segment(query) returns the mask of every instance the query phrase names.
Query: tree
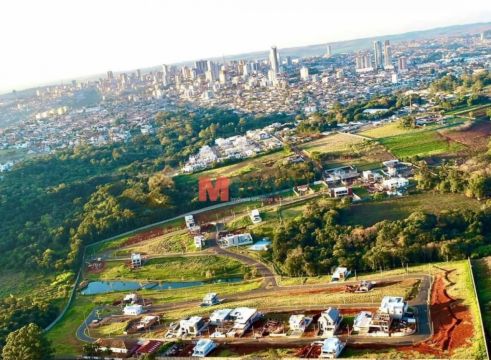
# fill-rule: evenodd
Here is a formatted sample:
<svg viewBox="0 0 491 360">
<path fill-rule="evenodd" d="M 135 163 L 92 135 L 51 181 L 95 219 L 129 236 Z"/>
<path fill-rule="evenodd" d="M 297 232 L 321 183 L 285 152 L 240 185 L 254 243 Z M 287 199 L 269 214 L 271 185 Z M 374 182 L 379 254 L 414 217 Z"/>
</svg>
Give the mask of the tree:
<svg viewBox="0 0 491 360">
<path fill-rule="evenodd" d="M 54 359 L 53 353 L 54 353 L 50 343 L 44 336 L 40 327 L 35 324 L 31 323 L 9 334 L 2 352 L 2 356 L 4 360 L 49 360 Z"/>
</svg>

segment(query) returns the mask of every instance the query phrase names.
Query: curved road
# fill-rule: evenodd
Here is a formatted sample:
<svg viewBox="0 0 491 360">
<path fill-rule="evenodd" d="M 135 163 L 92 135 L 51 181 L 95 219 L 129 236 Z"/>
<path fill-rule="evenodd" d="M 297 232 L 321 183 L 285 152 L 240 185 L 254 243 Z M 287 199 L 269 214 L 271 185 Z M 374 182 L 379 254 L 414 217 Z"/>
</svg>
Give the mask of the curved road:
<svg viewBox="0 0 491 360">
<path fill-rule="evenodd" d="M 415 334 L 401 337 L 383 337 L 361 336 L 351 336 L 350 339 L 354 340 L 358 343 L 373 343 L 395 345 L 409 345 L 426 340 L 432 336 L 429 313 L 429 306 L 428 301 L 431 288 L 431 276 L 426 274 L 417 274 L 393 276 L 384 278 L 383 281 L 399 281 L 410 278 L 417 279 L 421 281 L 418 292 L 414 298 L 409 301 L 409 305 L 415 309 L 417 319 L 418 329 Z M 227 301 L 233 301 L 258 298 L 273 294 L 280 296 L 283 294 L 286 295 L 293 290 L 298 290 L 327 289 L 340 286 L 340 283 L 329 283 L 325 284 L 311 285 L 307 288 L 303 285 L 299 285 L 284 287 L 279 286 L 267 288 L 262 287 L 257 289 L 232 295 L 227 297 Z M 371 308 L 378 307 L 379 303 L 355 303 L 351 304 L 328 304 L 306 305 L 304 310 L 324 310 L 329 306 L 335 306 L 342 309 L 355 308 Z M 87 327 L 96 317 L 96 311 L 100 308 L 95 308 L 88 316 L 86 320 L 80 325 L 76 332 L 77 338 L 84 342 L 94 342 L 96 339 L 89 336 Z M 174 310 L 197 305 L 197 300 L 169 304 L 153 305 L 152 310 L 159 312 L 169 310 Z M 258 341 L 265 342 L 276 342 L 309 343 L 315 340 L 315 338 L 280 338 L 280 340 L 273 338 L 262 338 Z M 263 311 L 275 310 L 288 311 L 298 310 L 298 306 L 269 309 L 260 309 Z M 242 342 L 247 341 L 257 342 L 257 339 L 232 339 L 226 338 L 227 342 Z M 343 284 L 358 283 L 354 279 L 341 283 Z"/>
</svg>

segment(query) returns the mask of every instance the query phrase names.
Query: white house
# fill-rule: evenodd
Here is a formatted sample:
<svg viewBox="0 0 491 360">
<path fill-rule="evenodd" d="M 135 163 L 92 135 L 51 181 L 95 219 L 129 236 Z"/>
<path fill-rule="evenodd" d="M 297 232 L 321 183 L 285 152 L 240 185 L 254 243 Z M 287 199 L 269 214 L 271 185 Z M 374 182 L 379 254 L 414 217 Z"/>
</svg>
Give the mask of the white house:
<svg viewBox="0 0 491 360">
<path fill-rule="evenodd" d="M 131 256 L 131 264 L 132 268 L 138 268 L 142 266 L 142 259 L 141 254 L 137 253 L 132 253 Z"/>
<path fill-rule="evenodd" d="M 372 319 L 372 313 L 368 311 L 361 311 L 354 319 L 353 326 L 353 330 L 358 332 L 361 333 L 368 333 L 369 331 Z"/>
<path fill-rule="evenodd" d="M 189 335 L 194 336 L 198 335 L 206 328 L 207 324 L 203 318 L 197 316 L 193 316 L 179 321 L 179 335 Z"/>
<path fill-rule="evenodd" d="M 401 297 L 385 296 L 382 300 L 379 310 L 382 313 L 388 314 L 391 318 L 396 319 L 401 319 L 406 312 L 407 312 L 408 306 L 407 302 Z"/>
<path fill-rule="evenodd" d="M 255 224 L 260 223 L 262 220 L 260 216 L 259 210 L 255 209 L 254 209 L 251 211 L 250 218 L 254 225 Z"/>
<path fill-rule="evenodd" d="M 401 177 L 396 177 L 398 178 L 393 178 L 387 179 L 383 181 L 382 186 L 387 190 L 391 191 L 407 187 L 409 184 L 409 180 L 405 178 Z"/>
<path fill-rule="evenodd" d="M 352 195 L 352 189 L 344 186 L 342 187 L 338 187 L 332 188 L 330 189 L 330 193 L 331 197 L 338 198 L 340 198 L 346 196 Z"/>
<path fill-rule="evenodd" d="M 137 302 L 138 300 L 138 295 L 134 293 L 129 294 L 125 295 L 123 299 L 123 303 L 128 304 L 128 303 L 133 304 Z"/>
<path fill-rule="evenodd" d="M 239 246 L 244 245 L 251 244 L 254 242 L 250 233 L 245 233 L 243 234 L 230 234 L 225 236 L 220 239 L 219 240 L 220 245 L 223 247 Z"/>
<path fill-rule="evenodd" d="M 220 310 L 216 310 L 211 314 L 210 319 L 210 324 L 216 326 L 222 325 L 225 321 L 227 321 L 231 319 L 230 315 L 232 311 L 232 309 L 218 309 Z"/>
<path fill-rule="evenodd" d="M 290 330 L 297 331 L 301 333 L 305 332 L 305 331 L 312 322 L 312 317 L 308 317 L 302 314 L 300 315 L 291 315 L 289 319 L 289 326 Z"/>
<path fill-rule="evenodd" d="M 143 313 L 143 306 L 141 305 L 137 305 L 126 305 L 123 310 L 124 315 L 131 316 L 137 316 Z"/>
<path fill-rule="evenodd" d="M 322 312 L 320 317 L 318 321 L 319 329 L 323 336 L 333 336 L 338 329 L 342 321 L 342 317 L 339 310 L 335 308 L 329 307 L 326 311 Z"/>
<path fill-rule="evenodd" d="M 251 327 L 253 323 L 257 321 L 262 315 L 256 310 L 258 309 L 243 307 L 234 309 L 230 314 L 230 318 L 234 319 L 234 323 L 233 328 L 231 332 L 229 332 L 230 336 L 234 336 L 236 334 L 242 335 Z"/>
<path fill-rule="evenodd" d="M 346 343 L 341 342 L 339 338 L 335 337 L 331 337 L 326 339 L 325 339 L 322 344 L 320 358 L 334 359 L 339 357 L 346 344 Z"/>
<path fill-rule="evenodd" d="M 193 215 L 188 215 L 184 217 L 186 225 L 187 228 L 191 228 L 195 227 L 195 223 Z"/>
<path fill-rule="evenodd" d="M 212 340 L 206 339 L 200 339 L 196 344 L 193 350 L 193 352 L 192 356 L 195 357 L 205 357 L 213 351 L 217 346 Z"/>
<path fill-rule="evenodd" d="M 205 237 L 202 235 L 196 235 L 198 236 L 194 236 L 194 243 L 196 248 L 201 250 L 205 243 Z"/>
<path fill-rule="evenodd" d="M 345 267 L 337 267 L 334 272 L 331 278 L 332 283 L 333 282 L 339 281 L 343 281 L 352 273 Z"/>
<path fill-rule="evenodd" d="M 216 293 L 207 293 L 204 297 L 202 303 L 203 306 L 213 306 L 218 304 L 221 302 Z"/>
</svg>

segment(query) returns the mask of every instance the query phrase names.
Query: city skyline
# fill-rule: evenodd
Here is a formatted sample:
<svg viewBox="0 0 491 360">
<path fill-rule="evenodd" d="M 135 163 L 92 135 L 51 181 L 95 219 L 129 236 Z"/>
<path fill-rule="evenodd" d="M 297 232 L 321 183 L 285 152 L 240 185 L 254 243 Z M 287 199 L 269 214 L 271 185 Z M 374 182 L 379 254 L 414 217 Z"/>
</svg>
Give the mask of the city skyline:
<svg viewBox="0 0 491 360">
<path fill-rule="evenodd" d="M 431 19 L 431 9 L 439 5 L 424 4 L 424 12 L 415 6 L 407 11 L 417 12 L 420 20 L 417 24 L 404 20 L 407 14 L 388 8 L 374 11 L 361 4 L 350 10 L 350 18 L 343 26 L 336 15 L 329 18 L 328 22 L 318 20 L 326 15 L 347 12 L 350 4 L 326 4 L 310 0 L 308 9 L 291 8 L 285 3 L 277 12 L 272 4 L 268 4 L 255 11 L 252 2 L 238 20 L 231 9 L 220 10 L 222 0 L 210 2 L 208 7 L 201 4 L 194 4 L 193 16 L 172 33 L 172 16 L 157 18 L 155 14 L 162 10 L 162 3 L 148 2 L 134 14 L 136 4 L 130 1 L 111 7 L 109 2 L 94 6 L 67 5 L 57 1 L 51 1 L 41 6 L 27 1 L 2 4 L 0 29 L 3 33 L 17 29 L 4 43 L 5 54 L 15 54 L 0 59 L 0 93 L 105 73 L 110 70 L 116 72 L 152 67 L 164 63 L 169 64 L 195 60 L 201 58 L 214 58 L 224 55 L 253 52 L 269 49 L 274 43 L 280 48 L 325 43 L 414 31 L 457 24 L 486 21 L 491 18 L 491 5 L 479 0 L 471 1 L 466 8 L 471 11 L 461 11 L 456 2 L 446 3 L 437 22 Z M 169 2 L 161 14 L 184 12 L 186 4 Z M 36 26 L 36 33 L 23 31 L 22 25 L 28 23 Z M 254 21 L 254 16 L 269 20 L 267 25 L 261 26 Z M 203 21 L 208 17 L 213 18 L 219 14 L 219 24 Z M 21 11 L 28 5 L 32 10 L 32 14 L 26 14 Z M 229 32 L 216 32 L 229 27 L 233 30 Z M 479 13 L 472 10 L 479 7 Z"/>
</svg>

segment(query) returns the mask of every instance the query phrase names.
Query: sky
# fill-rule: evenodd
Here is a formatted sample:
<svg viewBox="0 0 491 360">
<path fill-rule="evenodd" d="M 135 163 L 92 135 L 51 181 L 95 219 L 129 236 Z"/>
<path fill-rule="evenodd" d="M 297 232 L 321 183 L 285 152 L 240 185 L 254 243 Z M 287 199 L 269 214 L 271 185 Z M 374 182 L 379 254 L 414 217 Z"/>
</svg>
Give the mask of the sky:
<svg viewBox="0 0 491 360">
<path fill-rule="evenodd" d="M 275 44 L 278 48 L 323 43 L 357 38 L 391 34 L 457 24 L 491 21 L 491 0 L 380 0 L 375 1 L 287 0 L 66 0 L 0 0 L 0 91 L 3 92 L 61 80 L 68 80 L 89 75 L 104 73 L 109 70 L 121 71 L 189 60 L 263 50 Z"/>
</svg>

